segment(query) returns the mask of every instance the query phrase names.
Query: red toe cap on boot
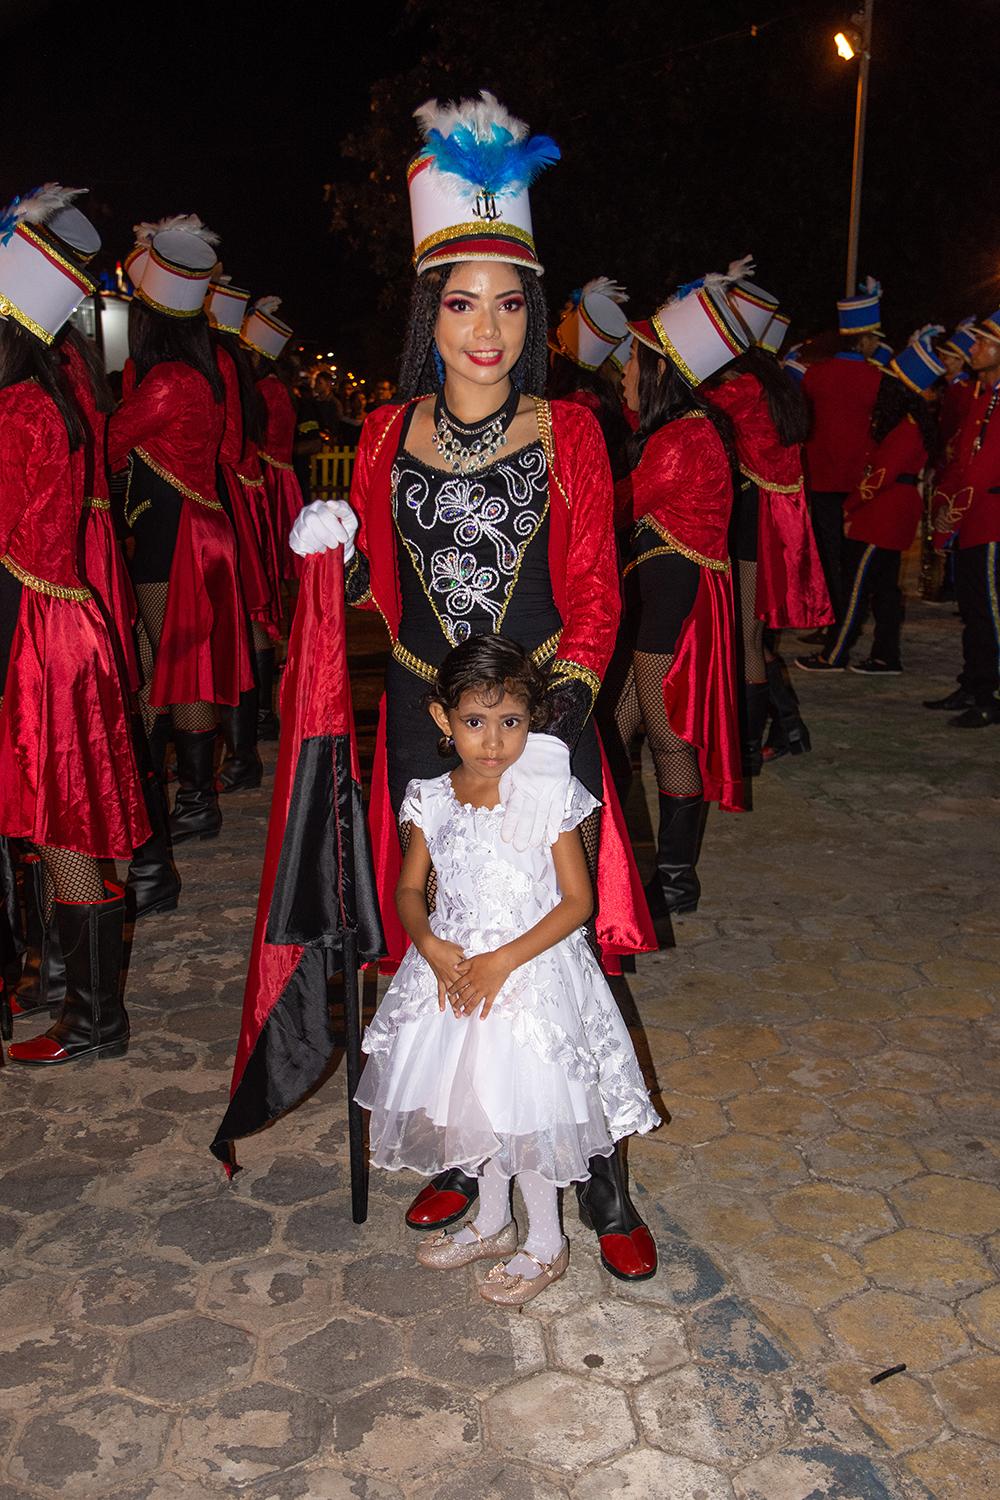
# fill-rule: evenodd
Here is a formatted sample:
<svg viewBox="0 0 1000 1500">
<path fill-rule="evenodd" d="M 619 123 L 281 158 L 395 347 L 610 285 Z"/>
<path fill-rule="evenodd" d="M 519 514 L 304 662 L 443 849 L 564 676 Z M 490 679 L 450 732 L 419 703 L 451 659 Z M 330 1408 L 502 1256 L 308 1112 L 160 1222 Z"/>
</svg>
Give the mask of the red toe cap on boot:
<svg viewBox="0 0 1000 1500">
<path fill-rule="evenodd" d="M 8 1049 L 8 1055 L 11 1061 L 35 1065 L 58 1064 L 67 1061 L 69 1055 L 61 1045 L 47 1035 L 43 1034 L 23 1042 L 13 1042 Z"/>
<path fill-rule="evenodd" d="M 467 1195 L 453 1190 L 440 1191 L 431 1183 L 421 1190 L 408 1209 L 405 1217 L 408 1226 L 422 1228 L 433 1228 L 451 1221 L 460 1216 L 467 1210 L 471 1201 Z"/>
<path fill-rule="evenodd" d="M 600 1237 L 601 1260 L 606 1269 L 618 1278 L 626 1281 L 648 1279 L 657 1273 L 657 1255 L 655 1243 L 648 1229 L 643 1225 L 636 1228 L 630 1235 L 620 1234 L 608 1234 Z"/>
</svg>

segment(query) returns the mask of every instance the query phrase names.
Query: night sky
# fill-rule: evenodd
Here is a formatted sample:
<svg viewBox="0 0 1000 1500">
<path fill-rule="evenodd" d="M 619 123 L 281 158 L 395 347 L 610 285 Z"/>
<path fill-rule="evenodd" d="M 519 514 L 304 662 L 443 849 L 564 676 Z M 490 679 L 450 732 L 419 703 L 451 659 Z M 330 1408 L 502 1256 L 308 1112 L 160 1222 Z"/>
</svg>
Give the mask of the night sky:
<svg viewBox="0 0 1000 1500">
<path fill-rule="evenodd" d="M 48 0 L 1 0 L 5 124 L 0 189 L 4 200 L 49 177 L 93 188 L 85 203 L 113 255 L 128 253 L 134 221 L 193 209 L 221 234 L 225 270 L 256 293 L 277 292 L 300 338 L 316 341 L 371 375 L 393 372 L 403 290 L 408 286 L 403 182 L 412 108 L 426 97 L 488 86 L 564 148 L 564 161 L 534 189 L 535 218 L 550 304 L 557 309 L 572 286 L 597 273 L 613 274 L 631 286 L 635 313 L 681 280 L 753 250 L 761 284 L 782 297 L 803 332 L 831 320 L 843 277 L 856 66 L 837 61 L 829 38 L 850 18 L 852 3 L 637 0 L 630 6 L 514 0 L 482 10 L 448 0 L 361 0 L 351 4 L 71 7 Z M 882 277 L 888 330 L 902 339 L 915 323 L 1000 305 L 1000 90 L 996 86 L 1000 3 L 992 0 L 877 0 L 860 270 Z M 355 192 L 367 168 L 341 154 L 345 135 L 369 127 L 373 84 L 399 173 L 376 269 L 366 220 L 352 243 L 332 234 L 325 184 Z"/>
</svg>

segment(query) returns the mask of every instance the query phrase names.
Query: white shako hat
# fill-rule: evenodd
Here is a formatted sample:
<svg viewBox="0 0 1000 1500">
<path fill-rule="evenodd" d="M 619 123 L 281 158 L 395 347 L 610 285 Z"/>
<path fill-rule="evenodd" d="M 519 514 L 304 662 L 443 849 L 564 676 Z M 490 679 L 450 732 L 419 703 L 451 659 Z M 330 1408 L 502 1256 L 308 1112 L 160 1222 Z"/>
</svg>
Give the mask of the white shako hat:
<svg viewBox="0 0 1000 1500">
<path fill-rule="evenodd" d="M 527 124 L 511 116 L 492 94 L 484 90 L 478 98 L 453 104 L 430 100 L 414 112 L 425 143 L 410 163 L 407 174 L 414 243 L 414 263 L 418 274 L 437 266 L 473 260 L 509 262 L 541 273 L 533 237 L 528 190 L 538 173 L 559 159 L 559 147 L 547 136 L 529 137 Z"/>
<path fill-rule="evenodd" d="M 201 311 L 209 281 L 217 263 L 216 247 L 220 237 L 205 226 L 199 215 L 181 214 L 135 225 L 136 244 L 125 260 L 124 269 L 138 295 L 157 310 L 176 316 L 191 317 Z M 159 241 L 157 252 L 153 254 L 154 242 Z M 171 235 L 170 241 L 160 237 Z"/>
<path fill-rule="evenodd" d="M 749 331 L 752 341 L 759 344 L 779 307 L 779 300 L 761 287 L 752 279 L 755 269 L 752 256 L 747 256 L 742 260 L 731 264 L 727 275 L 735 277 L 727 289 L 730 303 Z"/>
<path fill-rule="evenodd" d="M 726 292 L 729 282 L 726 275 L 713 273 L 685 285 L 648 320 L 632 322 L 628 325 L 635 337 L 659 354 L 669 358 L 690 386 L 696 387 L 750 347 L 750 336 L 728 301 Z"/>
<path fill-rule="evenodd" d="M 277 359 L 293 334 L 293 329 L 273 315 L 281 304 L 281 297 L 268 295 L 258 299 L 244 320 L 240 334 L 243 344 L 255 352 L 273 360 Z"/>
<path fill-rule="evenodd" d="M 627 336 L 628 324 L 621 305 L 628 300 L 627 294 L 618 284 L 606 277 L 598 277 L 585 284 L 580 293 L 574 294 L 575 304 L 564 314 L 556 328 L 553 346 L 555 350 L 583 368 L 591 371 L 599 369 L 606 359 L 612 356 Z"/>
<path fill-rule="evenodd" d="M 80 190 L 66 189 L 55 183 L 47 183 L 13 202 L 0 213 L 0 316 L 13 318 L 45 344 L 50 344 L 81 301 L 96 290 L 94 284 L 78 264 L 62 251 L 42 230 L 42 226 Z"/>
<path fill-rule="evenodd" d="M 612 353 L 609 357 L 610 362 L 622 373 L 630 357 L 634 336 L 630 331 L 624 340 Z"/>
<path fill-rule="evenodd" d="M 218 276 L 210 282 L 204 305 L 210 324 L 219 332 L 240 334 L 250 299 L 250 292 L 233 286 L 226 277 Z"/>
<path fill-rule="evenodd" d="M 779 354 L 792 319 L 779 311 L 775 313 L 765 331 L 758 339 L 759 346 L 766 351 L 775 355 Z"/>
</svg>

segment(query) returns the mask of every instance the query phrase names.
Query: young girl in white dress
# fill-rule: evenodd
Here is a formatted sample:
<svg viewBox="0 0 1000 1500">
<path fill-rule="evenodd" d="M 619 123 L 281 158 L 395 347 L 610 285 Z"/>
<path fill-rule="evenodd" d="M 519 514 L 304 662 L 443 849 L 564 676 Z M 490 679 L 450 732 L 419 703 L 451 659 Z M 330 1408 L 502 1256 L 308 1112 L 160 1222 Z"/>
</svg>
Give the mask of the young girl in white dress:
<svg viewBox="0 0 1000 1500">
<path fill-rule="evenodd" d="M 364 1037 L 367 1060 L 356 1098 L 370 1113 L 371 1164 L 391 1170 L 409 1168 L 429 1177 L 454 1166 L 481 1179 L 477 1217 L 454 1234 L 441 1233 L 418 1247 L 417 1260 L 439 1270 L 502 1257 L 478 1287 L 483 1299 L 518 1307 L 565 1273 L 570 1252 L 559 1223 L 557 1188 L 586 1179 L 591 1156 L 612 1154 L 615 1140 L 654 1129 L 661 1121 L 652 1107 L 626 1027 L 584 934 L 594 898 L 578 827 L 599 804 L 576 779 L 570 778 L 561 833 L 553 845 L 519 851 L 501 838 L 503 774 L 523 752 L 529 731 L 538 728 L 546 681 L 524 649 L 500 636 L 474 636 L 450 652 L 441 665 L 429 710 L 442 732 L 445 753 L 460 756 L 461 767 L 436 779 L 411 781 L 399 817 L 411 832 L 396 896 L 398 912 L 412 942 Z M 511 1179 L 516 1177 L 529 1216 L 523 1249 L 511 1213 Z M 436 881 L 435 909 L 429 917 L 426 892 L 432 868 Z"/>
</svg>

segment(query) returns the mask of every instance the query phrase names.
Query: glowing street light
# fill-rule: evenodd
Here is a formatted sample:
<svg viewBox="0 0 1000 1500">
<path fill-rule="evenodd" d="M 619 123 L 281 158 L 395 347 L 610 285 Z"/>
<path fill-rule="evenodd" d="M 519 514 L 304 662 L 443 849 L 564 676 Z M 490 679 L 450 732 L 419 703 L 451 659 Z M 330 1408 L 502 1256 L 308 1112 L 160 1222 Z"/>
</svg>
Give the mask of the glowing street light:
<svg viewBox="0 0 1000 1500">
<path fill-rule="evenodd" d="M 834 37 L 838 55 L 846 61 L 860 55 L 856 103 L 851 195 L 845 294 L 849 298 L 856 291 L 861 195 L 869 77 L 874 0 L 864 0 L 864 10 L 852 17 L 850 25 Z"/>
</svg>

